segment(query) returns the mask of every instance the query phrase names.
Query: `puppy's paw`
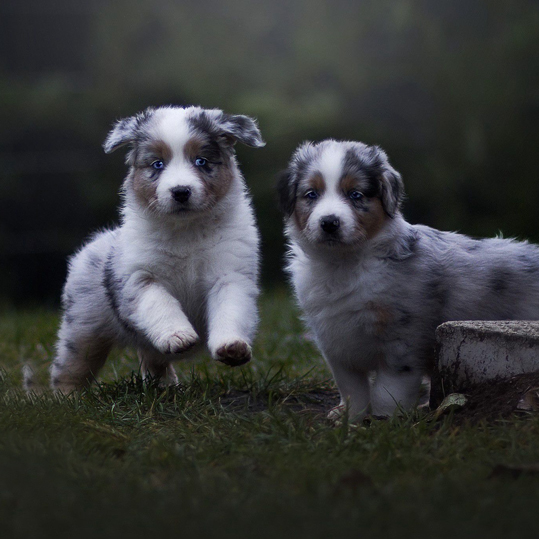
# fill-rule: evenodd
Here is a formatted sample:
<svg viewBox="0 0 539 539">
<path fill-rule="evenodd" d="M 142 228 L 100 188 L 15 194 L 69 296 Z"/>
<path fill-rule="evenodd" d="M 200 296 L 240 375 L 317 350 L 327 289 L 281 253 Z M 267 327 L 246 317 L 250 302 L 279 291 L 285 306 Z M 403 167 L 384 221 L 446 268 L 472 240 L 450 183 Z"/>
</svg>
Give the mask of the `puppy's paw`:
<svg viewBox="0 0 539 539">
<path fill-rule="evenodd" d="M 344 419 L 344 416 L 347 416 L 349 424 L 359 424 L 363 421 L 366 416 L 366 410 L 355 411 L 346 404 L 348 403 L 341 403 L 329 411 L 326 418 L 333 422 L 337 425 L 340 425 Z"/>
<path fill-rule="evenodd" d="M 190 329 L 182 331 L 178 331 L 167 337 L 160 339 L 155 342 L 155 346 L 162 354 L 178 354 L 183 353 L 191 349 L 199 342 L 199 338 L 195 331 Z"/>
<path fill-rule="evenodd" d="M 336 421 L 340 420 L 346 411 L 346 405 L 341 403 L 330 410 L 327 415 L 327 418 L 332 421 Z"/>
<path fill-rule="evenodd" d="M 242 365 L 250 361 L 252 354 L 251 346 L 242 340 L 237 340 L 225 344 L 217 348 L 212 358 L 232 367 Z"/>
</svg>

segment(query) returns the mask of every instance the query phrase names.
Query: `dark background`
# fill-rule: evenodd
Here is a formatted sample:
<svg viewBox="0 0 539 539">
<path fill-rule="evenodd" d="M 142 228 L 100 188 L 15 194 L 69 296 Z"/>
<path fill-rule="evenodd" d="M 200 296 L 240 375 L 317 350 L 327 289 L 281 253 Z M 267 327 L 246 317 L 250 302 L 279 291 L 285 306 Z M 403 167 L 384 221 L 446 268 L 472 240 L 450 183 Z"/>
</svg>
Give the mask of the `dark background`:
<svg viewBox="0 0 539 539">
<path fill-rule="evenodd" d="M 475 0 L 371 0 L 174 1 L 170 0 L 2 0 L 0 4 L 0 299 L 14 304 L 58 301 L 68 256 L 92 231 L 117 221 L 118 190 L 125 172 L 122 152 L 105 157 L 100 147 L 113 121 L 155 104 L 196 104 L 256 116 L 268 145 L 262 150 L 238 147 L 239 160 L 254 197 L 256 211 L 263 238 L 263 277 L 267 287 L 282 281 L 283 228 L 274 193 L 275 177 L 300 141 L 327 137 L 355 139 L 385 147 L 394 166 L 403 174 L 408 196 L 403 213 L 410 221 L 481 236 L 499 233 L 539 241 L 539 1 L 492 2 Z"/>
</svg>

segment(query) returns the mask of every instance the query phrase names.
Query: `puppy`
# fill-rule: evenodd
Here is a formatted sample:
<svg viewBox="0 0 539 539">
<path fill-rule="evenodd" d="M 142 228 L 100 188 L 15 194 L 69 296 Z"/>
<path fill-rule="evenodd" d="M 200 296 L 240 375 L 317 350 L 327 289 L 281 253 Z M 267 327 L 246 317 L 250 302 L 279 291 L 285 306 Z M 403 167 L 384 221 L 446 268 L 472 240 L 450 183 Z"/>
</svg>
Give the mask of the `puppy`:
<svg viewBox="0 0 539 539">
<path fill-rule="evenodd" d="M 98 233 L 71 259 L 62 298 L 63 312 L 54 361 L 51 367 L 51 387 L 66 392 L 85 386 L 94 380 L 114 345 L 131 345 L 137 349 L 143 374 L 171 385 L 178 381 L 170 360 L 183 358 L 186 352 L 205 342 L 213 359 L 231 366 L 241 365 L 251 359 L 251 344 L 258 321 L 256 301 L 258 294 L 259 237 L 245 184 L 236 162 L 233 147 L 236 140 L 255 148 L 265 144 L 254 120 L 246 116 L 225 114 L 220 110 L 173 106 L 148 109 L 137 115 L 117 122 L 104 143 L 106 154 L 124 146 L 129 148 L 126 161 L 129 171 L 122 187 L 121 226 Z"/>
<path fill-rule="evenodd" d="M 306 143 L 298 148 L 279 184 L 280 203 L 285 214 L 286 234 L 289 242 L 288 271 L 306 322 L 332 371 L 341 395 L 341 404 L 329 414 L 336 418 L 347 406 L 351 416 L 361 417 L 369 411 L 375 415 L 391 415 L 397 407 L 408 409 L 416 403 L 422 377 L 432 365 L 436 326 L 448 320 L 474 320 L 539 319 L 539 247 L 523 242 L 500 239 L 475 240 L 465 236 L 407 223 L 399 210 L 404 193 L 401 175 L 390 165 L 383 149 L 359 143 L 328 140 L 316 144 Z M 369 376 L 375 372 L 374 382 L 370 385 Z"/>
</svg>

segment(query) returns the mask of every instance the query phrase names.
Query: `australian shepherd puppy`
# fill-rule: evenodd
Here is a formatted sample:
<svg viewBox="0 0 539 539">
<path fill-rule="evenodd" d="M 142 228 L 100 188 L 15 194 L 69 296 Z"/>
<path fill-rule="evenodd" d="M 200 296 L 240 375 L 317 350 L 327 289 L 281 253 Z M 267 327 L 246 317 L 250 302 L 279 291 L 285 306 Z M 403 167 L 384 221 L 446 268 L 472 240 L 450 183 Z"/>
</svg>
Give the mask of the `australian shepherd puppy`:
<svg viewBox="0 0 539 539">
<path fill-rule="evenodd" d="M 390 165 L 384 150 L 360 143 L 326 140 L 317 144 L 307 143 L 298 148 L 279 184 L 280 200 L 284 212 L 289 248 L 288 269 L 304 317 L 333 373 L 341 395 L 341 404 L 329 414 L 336 418 L 347 406 L 351 415 L 360 417 L 369 411 L 375 415 L 391 415 L 398 406 L 407 409 L 416 403 L 421 380 L 432 364 L 436 326 L 447 320 L 482 320 L 539 319 L 539 247 L 523 242 L 500 239 L 475 240 L 465 236 L 407 223 L 399 210 L 404 193 L 401 175 Z"/>
<path fill-rule="evenodd" d="M 63 314 L 51 375 L 51 387 L 65 392 L 84 386 L 94 380 L 113 345 L 131 345 L 137 349 L 143 373 L 169 384 L 178 382 L 170 360 L 181 358 L 199 344 L 206 343 L 212 358 L 231 366 L 241 365 L 251 359 L 251 345 L 258 319 L 256 302 L 258 294 L 259 237 L 246 187 L 235 158 L 233 147 L 236 140 L 252 147 L 262 147 L 264 143 L 254 120 L 246 116 L 225 114 L 220 110 L 173 106 L 148 109 L 137 115 L 117 122 L 104 143 L 106 154 L 126 145 L 128 173 L 124 182 L 121 226 L 97 234 L 71 258 L 62 298 Z"/>
</svg>

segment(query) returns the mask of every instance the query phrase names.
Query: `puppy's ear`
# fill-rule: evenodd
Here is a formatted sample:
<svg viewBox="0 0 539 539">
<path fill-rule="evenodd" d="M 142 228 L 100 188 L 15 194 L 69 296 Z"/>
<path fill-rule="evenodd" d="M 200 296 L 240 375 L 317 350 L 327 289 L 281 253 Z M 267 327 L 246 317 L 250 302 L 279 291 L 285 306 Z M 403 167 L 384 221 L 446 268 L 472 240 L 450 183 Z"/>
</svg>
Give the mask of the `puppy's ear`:
<svg viewBox="0 0 539 539">
<path fill-rule="evenodd" d="M 103 145 L 104 151 L 108 154 L 123 146 L 133 142 L 136 134 L 138 124 L 138 120 L 136 116 L 126 118 L 116 122 L 113 128 L 109 133 Z"/>
<path fill-rule="evenodd" d="M 277 189 L 279 200 L 279 206 L 281 211 L 288 217 L 290 217 L 294 211 L 295 207 L 297 192 L 297 187 L 293 179 L 292 174 L 289 170 L 285 170 L 278 175 Z"/>
<path fill-rule="evenodd" d="M 363 156 L 361 168 L 372 178 L 379 182 L 380 196 L 383 208 L 387 215 L 392 219 L 399 210 L 404 196 L 404 186 L 400 174 L 390 165 L 385 151 L 379 146 L 370 146 L 366 147 L 363 145 L 359 149 Z"/>
<path fill-rule="evenodd" d="M 404 186 L 400 174 L 387 163 L 383 166 L 381 178 L 381 196 L 383 208 L 389 217 L 393 218 L 401 206 L 404 196 Z"/>
<path fill-rule="evenodd" d="M 103 145 L 105 153 L 110 153 L 121 147 L 134 142 L 137 134 L 143 124 L 151 118 L 155 110 L 154 108 L 150 107 L 145 110 L 133 116 L 119 120 L 114 124 L 113 128 L 109 133 Z"/>
<path fill-rule="evenodd" d="M 262 147 L 266 144 L 262 138 L 260 131 L 254 119 L 244 115 L 234 115 L 222 114 L 220 118 L 217 120 L 219 127 L 222 131 L 222 136 L 231 146 L 237 141 L 251 147 Z"/>
</svg>

